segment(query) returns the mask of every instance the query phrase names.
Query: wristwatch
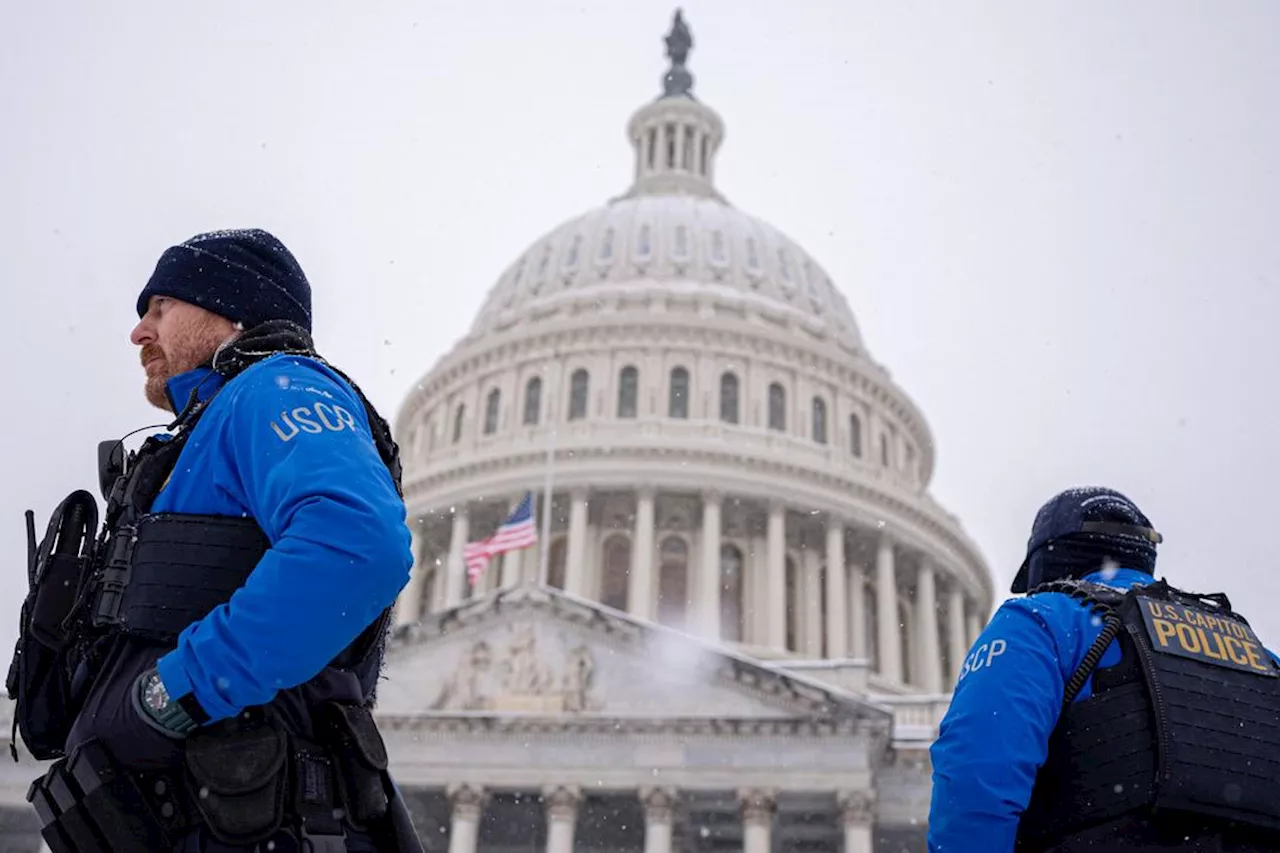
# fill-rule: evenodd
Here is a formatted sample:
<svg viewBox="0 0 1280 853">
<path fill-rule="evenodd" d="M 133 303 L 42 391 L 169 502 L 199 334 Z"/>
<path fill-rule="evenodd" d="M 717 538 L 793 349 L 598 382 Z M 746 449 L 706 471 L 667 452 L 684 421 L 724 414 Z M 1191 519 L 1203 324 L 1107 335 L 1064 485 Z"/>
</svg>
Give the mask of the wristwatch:
<svg viewBox="0 0 1280 853">
<path fill-rule="evenodd" d="M 197 727 L 197 723 L 180 703 L 172 700 L 156 669 L 153 667 L 140 675 L 134 694 L 138 709 L 144 721 L 171 737 L 183 737 Z"/>
</svg>

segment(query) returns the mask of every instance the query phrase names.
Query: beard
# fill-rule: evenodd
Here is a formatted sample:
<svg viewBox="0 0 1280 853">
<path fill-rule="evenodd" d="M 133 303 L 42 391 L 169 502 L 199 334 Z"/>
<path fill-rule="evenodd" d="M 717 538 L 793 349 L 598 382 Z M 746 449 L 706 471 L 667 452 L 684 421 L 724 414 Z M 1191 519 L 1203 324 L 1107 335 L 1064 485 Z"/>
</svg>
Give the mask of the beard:
<svg viewBox="0 0 1280 853">
<path fill-rule="evenodd" d="M 146 371 L 144 391 L 147 401 L 157 408 L 177 414 L 167 392 L 167 384 L 172 378 L 209 362 L 213 355 L 226 337 L 215 318 L 209 317 L 169 331 L 167 343 L 150 343 L 143 346 L 140 352 L 140 359 Z M 158 360 L 148 366 L 148 362 L 153 358 Z"/>
</svg>

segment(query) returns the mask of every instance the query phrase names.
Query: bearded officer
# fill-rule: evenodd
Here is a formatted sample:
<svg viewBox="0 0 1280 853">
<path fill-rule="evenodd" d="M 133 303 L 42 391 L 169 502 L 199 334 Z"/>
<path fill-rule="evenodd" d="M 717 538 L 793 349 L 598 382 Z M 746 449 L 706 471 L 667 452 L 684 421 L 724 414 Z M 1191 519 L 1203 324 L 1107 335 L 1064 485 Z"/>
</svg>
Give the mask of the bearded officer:
<svg viewBox="0 0 1280 853">
<path fill-rule="evenodd" d="M 271 233 L 254 229 L 201 234 L 164 252 L 137 301 L 139 320 L 130 337 L 141 353 L 147 401 L 174 414 L 173 436 L 154 436 L 103 484 L 109 492 L 102 542 L 81 559 L 92 570 L 59 624 L 75 626 L 70 635 L 47 642 L 48 631 L 26 630 L 10 677 L 24 733 L 37 756 L 63 757 L 29 792 L 54 853 L 107 850 L 324 851 L 420 850 L 394 784 L 371 710 L 391 604 L 408 579 L 412 559 L 399 480 L 398 454 L 386 423 L 351 380 L 316 354 L 311 340 L 311 287 L 293 254 Z M 67 700 L 65 744 L 56 720 L 34 718 L 57 707 L 40 686 L 54 685 Z M 40 623 L 37 583 L 23 624 Z M 80 493 L 63 502 L 93 516 Z M 67 679 L 40 675 L 62 669 Z"/>
<path fill-rule="evenodd" d="M 1190 595 L 1153 578 L 1160 535 L 1134 503 L 1112 488 L 1068 489 L 1045 503 L 1035 518 L 1024 562 L 1011 588 L 1027 597 L 1008 601 L 999 609 L 962 664 L 953 698 L 932 749 L 933 785 L 928 842 L 930 853 L 1025 851 L 1256 851 L 1280 849 L 1280 665 L 1224 596 Z"/>
</svg>

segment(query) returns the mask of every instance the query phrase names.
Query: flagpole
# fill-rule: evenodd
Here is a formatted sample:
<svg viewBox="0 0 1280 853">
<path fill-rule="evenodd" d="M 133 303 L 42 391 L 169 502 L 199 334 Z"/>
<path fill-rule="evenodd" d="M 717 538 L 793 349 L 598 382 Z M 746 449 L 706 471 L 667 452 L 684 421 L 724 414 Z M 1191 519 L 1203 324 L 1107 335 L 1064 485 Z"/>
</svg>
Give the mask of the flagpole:
<svg viewBox="0 0 1280 853">
<path fill-rule="evenodd" d="M 551 520 L 553 500 L 554 466 L 558 432 L 555 406 L 556 398 L 548 386 L 546 397 L 548 403 L 546 409 L 546 419 L 550 430 L 546 462 L 540 556 L 538 583 L 545 586 L 549 579 L 549 559 Z M 558 360 L 559 355 L 557 351 L 552 358 Z M 560 371 L 556 371 L 557 377 Z"/>
</svg>

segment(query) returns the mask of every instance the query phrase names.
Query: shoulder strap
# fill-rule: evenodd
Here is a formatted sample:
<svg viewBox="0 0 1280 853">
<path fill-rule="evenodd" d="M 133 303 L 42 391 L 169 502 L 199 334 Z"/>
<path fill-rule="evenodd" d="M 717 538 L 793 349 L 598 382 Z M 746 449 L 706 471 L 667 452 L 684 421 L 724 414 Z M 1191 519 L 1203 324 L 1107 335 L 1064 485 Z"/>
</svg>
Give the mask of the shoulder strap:
<svg viewBox="0 0 1280 853">
<path fill-rule="evenodd" d="M 1063 712 L 1069 707 L 1095 670 L 1101 658 L 1122 629 L 1122 621 L 1118 611 L 1119 606 L 1130 593 L 1103 585 L 1077 579 L 1063 579 L 1043 584 L 1029 591 L 1028 595 L 1056 592 L 1068 595 L 1077 600 L 1103 621 L 1102 629 L 1065 685 L 1062 708 Z"/>
</svg>

